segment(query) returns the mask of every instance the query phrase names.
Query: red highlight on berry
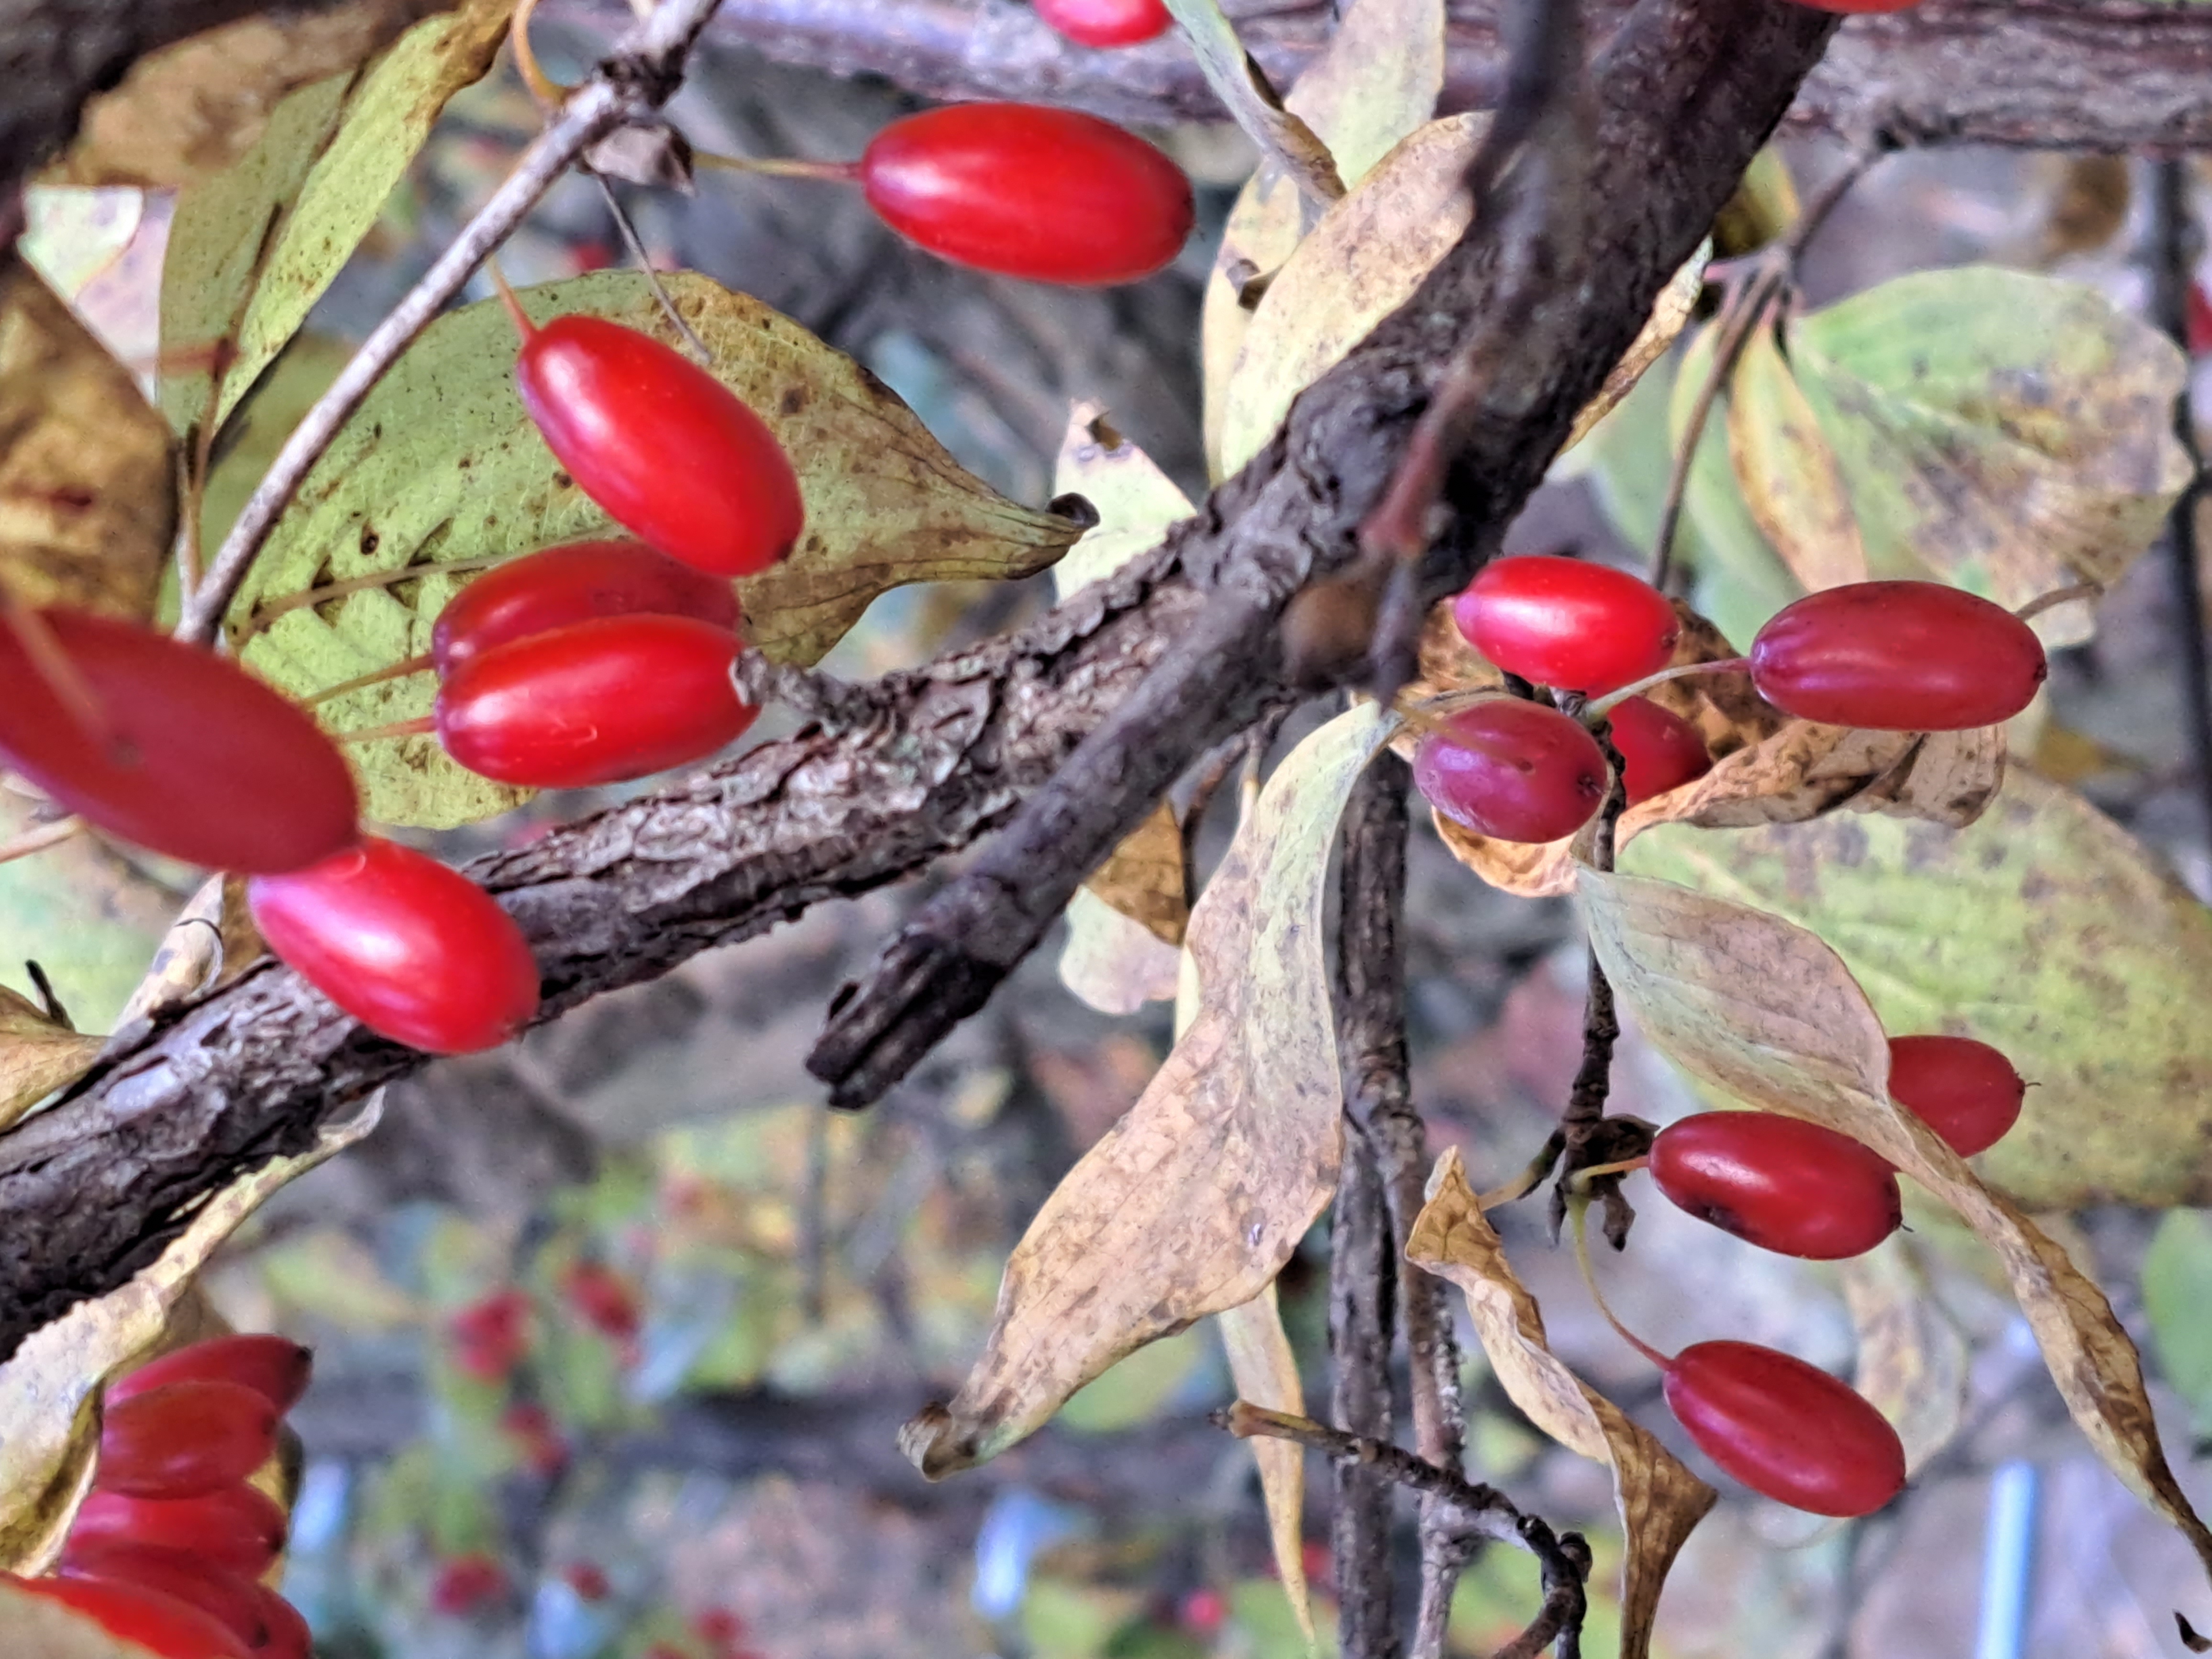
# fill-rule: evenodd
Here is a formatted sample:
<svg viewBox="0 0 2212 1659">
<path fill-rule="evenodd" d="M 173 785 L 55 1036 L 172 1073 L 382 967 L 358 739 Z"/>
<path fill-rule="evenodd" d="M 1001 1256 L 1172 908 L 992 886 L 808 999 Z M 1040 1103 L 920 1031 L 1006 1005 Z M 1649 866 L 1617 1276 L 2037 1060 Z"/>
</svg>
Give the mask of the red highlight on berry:
<svg viewBox="0 0 2212 1659">
<path fill-rule="evenodd" d="M 64 1565 L 82 1553 L 111 1543 L 132 1543 L 186 1553 L 251 1578 L 267 1571 L 284 1546 L 289 1524 L 283 1509 L 260 1490 L 240 1484 L 184 1500 L 140 1499 L 110 1492 L 94 1490 L 74 1518 L 64 1551 Z"/>
<path fill-rule="evenodd" d="M 224 1381 L 183 1380 L 149 1390 L 112 1406 L 104 1416 L 94 1484 L 102 1490 L 141 1498 L 176 1499 L 197 1497 L 246 1480 L 273 1455 L 279 1413 L 266 1397 L 249 1388 Z"/>
<path fill-rule="evenodd" d="M 303 1397 L 312 1376 L 312 1351 L 288 1339 L 272 1334 L 244 1334 L 212 1339 L 191 1345 L 141 1366 L 108 1386 L 104 1395 L 108 1410 L 167 1384 L 187 1381 L 218 1381 L 240 1385 L 260 1394 L 280 1414 L 289 1411 Z"/>
<path fill-rule="evenodd" d="M 1667 665 L 1680 636 L 1680 622 L 1663 594 L 1636 576 L 1585 561 L 1552 555 L 1528 555 L 1492 561 L 1454 601 L 1454 619 L 1463 636 L 1495 665 L 1534 683 L 1597 696 L 1645 678 Z"/>
<path fill-rule="evenodd" d="M 635 542 L 594 541 L 552 547 L 500 564 L 471 581 L 439 613 L 433 631 L 431 664 L 442 677 L 480 654 L 507 642 L 588 621 L 639 613 L 688 617 L 734 635 L 740 623 L 740 606 L 728 580 L 709 575 Z"/>
<path fill-rule="evenodd" d="M 1929 732 L 1972 729 L 2002 723 L 2026 708 L 2048 673 L 2045 648 L 2030 627 L 2002 607 L 1943 582 L 1882 580 L 1815 592 L 1783 609 L 1761 629 L 1748 654 L 1753 684 L 1765 700 L 1793 716 L 1833 725 L 1866 729 Z"/>
<path fill-rule="evenodd" d="M 1884 1506 L 1903 1488 L 1906 1477 L 1904 1448 L 1895 1431 L 1871 1404 L 1840 1380 L 1787 1353 L 1740 1341 L 1717 1340 L 1692 1345 L 1664 1364 L 1664 1393 L 1668 1407 L 1694 1442 L 1728 1474 L 1754 1491 L 1810 1513 L 1838 1517 L 1864 1516 Z"/>
<path fill-rule="evenodd" d="M 1706 775 L 1715 763 L 1697 726 L 1647 698 L 1631 696 L 1609 710 L 1612 740 L 1623 759 L 1626 801 L 1633 805 Z"/>
</svg>

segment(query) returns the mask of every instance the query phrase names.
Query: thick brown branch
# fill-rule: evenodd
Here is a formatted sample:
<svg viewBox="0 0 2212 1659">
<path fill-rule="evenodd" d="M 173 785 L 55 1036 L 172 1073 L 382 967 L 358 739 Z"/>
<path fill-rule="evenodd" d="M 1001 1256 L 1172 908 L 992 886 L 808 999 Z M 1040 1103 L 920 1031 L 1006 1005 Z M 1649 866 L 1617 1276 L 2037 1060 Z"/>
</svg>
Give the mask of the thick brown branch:
<svg viewBox="0 0 2212 1659">
<path fill-rule="evenodd" d="M 1790 117 L 1793 126 L 1909 143 L 1960 142 L 2058 148 L 2118 149 L 2145 145 L 2212 149 L 2212 14 L 2199 7 L 2134 0 L 1929 0 L 1908 12 L 1852 20 L 1806 85 Z M 1222 118 L 1190 54 L 1174 39 L 1111 52 L 1088 51 L 1060 40 L 1025 6 L 983 0 L 726 0 L 715 35 L 789 63 L 882 75 L 914 91 L 945 98 L 1009 97 L 1069 104 L 1129 122 Z M 1452 0 L 1444 109 L 1489 107 L 1498 97 L 1504 61 L 1494 0 Z M 1240 19 L 1240 32 L 1270 75 L 1287 85 L 1326 42 L 1334 9 L 1325 0 L 1303 0 Z M 1596 34 L 1627 11 L 1626 0 L 1595 0 L 1589 9 Z M 623 10 L 618 0 L 596 0 L 611 15 Z"/>
</svg>

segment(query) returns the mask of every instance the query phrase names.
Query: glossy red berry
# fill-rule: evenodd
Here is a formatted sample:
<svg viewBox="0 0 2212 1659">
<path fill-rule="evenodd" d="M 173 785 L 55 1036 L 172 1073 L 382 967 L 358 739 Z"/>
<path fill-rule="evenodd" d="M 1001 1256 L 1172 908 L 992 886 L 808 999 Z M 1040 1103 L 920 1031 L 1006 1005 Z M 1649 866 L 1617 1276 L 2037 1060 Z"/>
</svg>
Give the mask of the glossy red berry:
<svg viewBox="0 0 2212 1659">
<path fill-rule="evenodd" d="M 1904 1449 L 1893 1428 L 1865 1399 L 1837 1378 L 1786 1353 L 1741 1341 L 1717 1340 L 1686 1347 L 1668 1364 L 1663 1379 L 1666 1402 L 1694 1442 L 1728 1474 L 1754 1491 L 1802 1510 L 1830 1516 L 1857 1516 L 1879 1510 L 1901 1491 L 1906 1477 Z"/>
<path fill-rule="evenodd" d="M 1632 805 L 1701 777 L 1711 770 L 1714 763 L 1697 726 L 1645 697 L 1634 696 L 1614 706 L 1609 713 L 1613 742 L 1622 757 L 1626 803 Z"/>
<path fill-rule="evenodd" d="M 587 542 L 547 549 L 496 567 L 470 583 L 440 612 L 433 631 L 431 660 L 441 677 L 477 654 L 506 642 L 596 618 L 638 613 L 688 617 L 733 633 L 739 624 L 740 606 L 727 580 L 707 574 L 635 542 Z"/>
<path fill-rule="evenodd" d="M 1724 1111 L 1697 1114 L 1662 1129 L 1650 1147 L 1649 1170 L 1663 1194 L 1681 1210 L 1761 1248 L 1802 1259 L 1832 1260 L 1857 1255 L 1878 1244 L 1902 1224 L 1901 1200 L 1894 1171 L 1888 1163 L 1856 1140 L 1819 1125 L 1763 1111 Z"/>
<path fill-rule="evenodd" d="M 600 318 L 568 314 L 526 332 L 516 368 L 520 394 L 546 443 L 583 492 L 623 526 L 663 553 L 699 570 L 730 578 L 756 574 L 785 557 L 802 532 L 805 513 L 793 466 L 773 434 L 751 410 L 705 369 L 648 335 Z"/>
<path fill-rule="evenodd" d="M 561 1577 L 580 1600 L 588 1604 L 594 1604 L 606 1601 L 611 1594 L 611 1585 L 606 1572 L 596 1564 L 586 1561 L 572 1562 L 561 1570 Z"/>
<path fill-rule="evenodd" d="M 1060 34 L 1079 44 L 1103 49 L 1138 44 L 1158 37 L 1172 26 L 1173 17 L 1161 0 L 1032 0 L 1039 16 Z"/>
<path fill-rule="evenodd" d="M 149 1391 L 108 1408 L 103 1420 L 94 1481 L 98 1488 L 137 1498 L 175 1499 L 195 1497 L 245 1480 L 273 1455 L 279 1414 L 268 1400 L 253 1389 L 229 1382 L 185 1380 Z"/>
<path fill-rule="evenodd" d="M 539 1479 L 552 1480 L 568 1465 L 570 1452 L 550 1413 L 541 1405 L 532 1402 L 518 1402 L 508 1407 L 500 1419 L 500 1428 L 512 1444 L 524 1468 Z"/>
<path fill-rule="evenodd" d="M 1172 161 L 1153 146 L 1107 121 L 1072 111 L 1018 104 L 992 103 L 939 107 L 891 123 L 871 142 L 858 167 L 870 206 L 896 231 L 941 258 L 1000 274 L 1060 284 L 1093 286 L 1133 282 L 1164 268 L 1176 258 L 1194 224 L 1194 204 L 1189 181 Z"/>
<path fill-rule="evenodd" d="M 1538 684 L 1599 696 L 1667 666 L 1680 635 L 1680 622 L 1665 596 L 1638 577 L 1604 566 L 1558 556 L 1530 555 L 1492 561 L 1454 601 L 1454 619 L 1465 639 L 1497 666 Z"/>
<path fill-rule="evenodd" d="M 478 1553 L 455 1557 L 441 1564 L 433 1582 L 430 1598 L 432 1607 L 439 1613 L 453 1618 L 469 1615 L 502 1598 L 508 1591 L 508 1581 L 504 1569 L 490 1556 Z"/>
<path fill-rule="evenodd" d="M 268 1646 L 270 1633 L 263 1588 L 245 1577 L 181 1552 L 115 1541 L 74 1551 L 61 1570 L 64 1577 L 132 1584 L 194 1607 L 228 1629 L 258 1656 Z"/>
<path fill-rule="evenodd" d="M 172 1500 L 141 1499 L 98 1489 L 90 1493 L 73 1520 L 64 1553 L 64 1564 L 83 1553 L 118 1542 L 167 1549 L 194 1556 L 245 1577 L 256 1577 L 267 1570 L 283 1547 L 289 1528 L 285 1514 L 274 1500 L 256 1488 L 240 1484 L 191 1498 Z"/>
<path fill-rule="evenodd" d="M 1944 731 L 1984 727 L 2007 720 L 2027 707 L 2048 672 L 2044 647 L 2027 623 L 1986 599 L 1939 582 L 1884 580 L 1820 590 L 1784 608 L 1760 629 L 1749 654 L 1753 684 L 1765 700 L 1791 715 L 1827 724 L 1876 730 Z"/>
<path fill-rule="evenodd" d="M 1973 1039 L 1940 1034 L 1890 1038 L 1891 1067 L 1888 1088 L 1893 1097 L 1912 1111 L 1961 1157 L 1972 1156 L 1997 1143 L 2017 1121 L 2027 1087 L 2002 1052 Z"/>
<path fill-rule="evenodd" d="M 1572 834 L 1591 817 L 1602 800 L 1607 776 L 1604 757 L 1587 729 L 1554 709 L 1520 699 L 1498 696 L 1449 716 L 1442 730 L 1425 737 L 1417 748 L 1413 768 L 1415 785 L 1439 811 L 1474 832 L 1513 842 L 1548 842 Z"/>
<path fill-rule="evenodd" d="M 507 1376 L 528 1351 L 531 1304 L 520 1291 L 509 1290 L 491 1293 L 459 1311 L 448 1326 L 456 1364 L 465 1374 L 480 1381 L 500 1382 Z"/>
<path fill-rule="evenodd" d="M 581 787 L 637 778 L 708 757 L 745 731 L 759 711 L 738 698 L 729 676 L 739 644 L 728 631 L 684 617 L 635 615 L 586 623 L 508 642 L 462 664 L 441 686 L 435 715 L 440 740 L 451 758 L 473 772 L 505 782 L 538 787 Z"/>
<path fill-rule="evenodd" d="M 197 1342 L 143 1365 L 109 1385 L 105 1396 L 109 1408 L 170 1383 L 191 1380 L 227 1382 L 249 1388 L 266 1398 L 279 1413 L 289 1412 L 305 1394 L 312 1375 L 313 1352 L 301 1345 L 274 1334 L 243 1334 Z"/>
<path fill-rule="evenodd" d="M 459 1054 L 495 1048 L 520 1033 L 538 1008 L 539 981 L 529 946 L 513 919 L 482 889 L 433 858 L 381 838 L 364 837 L 359 845 L 295 875 L 255 878 L 246 888 L 251 915 L 272 951 L 346 1012 L 385 1037 L 432 1053 Z"/>
<path fill-rule="evenodd" d="M 345 759 L 307 714 L 226 659 L 135 623 L 56 608 L 38 613 L 98 704 L 108 730 L 105 738 L 80 725 L 36 667 L 14 629 L 0 624 L 0 766 L 13 769 L 90 823 L 127 842 L 203 866 L 252 874 L 298 869 L 344 846 L 356 835 L 357 797 Z"/>
<path fill-rule="evenodd" d="M 304 1617 L 289 1601 L 264 1586 L 257 1586 L 268 1635 L 264 1645 L 255 1650 L 252 1659 L 313 1659 L 313 1634 Z"/>
<path fill-rule="evenodd" d="M 570 1266 L 562 1278 L 562 1291 L 571 1307 L 588 1325 L 613 1341 L 624 1342 L 634 1340 L 640 1332 L 641 1317 L 635 1292 L 622 1277 L 599 1262 L 580 1260 Z"/>
<path fill-rule="evenodd" d="M 246 1644 L 235 1634 L 201 1609 L 149 1589 L 104 1580 L 71 1577 L 28 1579 L 0 1574 L 11 1589 L 71 1608 L 117 1638 L 133 1644 L 159 1659 L 253 1659 Z"/>
</svg>

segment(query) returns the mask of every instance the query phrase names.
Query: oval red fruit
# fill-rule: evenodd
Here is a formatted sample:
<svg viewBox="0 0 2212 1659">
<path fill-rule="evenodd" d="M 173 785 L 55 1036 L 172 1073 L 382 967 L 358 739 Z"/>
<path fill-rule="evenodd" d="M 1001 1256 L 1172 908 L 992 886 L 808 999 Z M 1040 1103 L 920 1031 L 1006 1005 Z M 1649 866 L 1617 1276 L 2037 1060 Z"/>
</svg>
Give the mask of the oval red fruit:
<svg viewBox="0 0 2212 1659">
<path fill-rule="evenodd" d="M 1632 696 L 1613 707 L 1609 713 L 1613 742 L 1622 757 L 1626 803 L 1632 805 L 1705 775 L 1714 763 L 1697 726 L 1644 696 Z"/>
<path fill-rule="evenodd" d="M 263 1645 L 254 1650 L 253 1659 L 313 1659 L 313 1634 L 304 1617 L 289 1601 L 264 1586 L 257 1586 L 268 1635 Z"/>
<path fill-rule="evenodd" d="M 478 1553 L 453 1557 L 441 1565 L 431 1587 L 430 1601 L 435 1611 L 451 1617 L 468 1616 L 507 1595 L 509 1586 L 504 1568 L 489 1555 Z"/>
<path fill-rule="evenodd" d="M 312 1375 L 313 1356 L 309 1348 L 274 1334 L 240 1334 L 199 1341 L 153 1360 L 108 1385 L 105 1397 L 109 1408 L 169 1383 L 190 1380 L 224 1381 L 252 1389 L 270 1402 L 279 1413 L 289 1412 L 305 1394 Z"/>
<path fill-rule="evenodd" d="M 1919 1117 L 1961 1157 L 1972 1156 L 1991 1146 L 2011 1129 L 2021 1112 L 2027 1086 L 2002 1052 L 1973 1039 L 1940 1034 L 1890 1038 L 1892 1064 L 1888 1086 L 1892 1097 Z"/>
<path fill-rule="evenodd" d="M 956 264 L 1040 282 L 1094 287 L 1135 281 L 1172 263 L 1194 227 L 1194 204 L 1189 180 L 1159 149 L 1110 123 L 1076 112 L 1019 104 L 985 103 L 939 108 L 893 122 L 870 143 L 859 167 L 867 202 L 890 228 L 929 252 Z"/>
<path fill-rule="evenodd" d="M 638 613 L 685 616 L 734 633 L 740 619 L 739 604 L 727 580 L 707 574 L 635 542 L 604 541 L 574 544 L 544 550 L 494 568 L 470 583 L 437 615 L 430 653 L 434 668 L 442 676 L 477 654 L 513 640 L 601 617 Z"/>
<path fill-rule="evenodd" d="M 357 799 L 351 774 L 338 750 L 307 714 L 228 660 L 130 622 L 53 608 L 38 613 L 100 706 L 115 741 L 108 744 L 81 726 L 34 666 L 13 628 L 0 623 L 0 760 L 97 828 L 144 848 L 197 865 L 251 874 L 299 869 L 347 844 L 356 835 Z"/>
<path fill-rule="evenodd" d="M 688 618 L 635 615 L 586 623 L 509 642 L 466 661 L 443 683 L 435 706 L 439 737 L 447 754 L 462 766 L 496 781 L 538 787 L 580 787 L 637 778 L 708 757 L 744 732 L 759 710 L 739 700 L 729 677 L 739 645 L 732 634 Z"/>
<path fill-rule="evenodd" d="M 435 860 L 388 841 L 366 836 L 360 845 L 295 875 L 256 878 L 247 888 L 250 913 L 272 951 L 349 1015 L 384 1036 L 431 1053 L 458 1054 L 491 1048 L 517 1035 L 537 1012 L 539 979 L 530 949 L 514 920 L 483 890 Z"/>
<path fill-rule="evenodd" d="M 266 1648 L 270 1632 L 261 1586 L 242 1576 L 181 1552 L 123 1542 L 105 1542 L 76 1550 L 60 1569 L 64 1577 L 128 1583 L 163 1595 L 200 1610 L 231 1632 L 258 1656 Z"/>
<path fill-rule="evenodd" d="M 94 1483 L 98 1488 L 137 1498 L 175 1499 L 195 1497 L 245 1480 L 273 1455 L 279 1413 L 265 1397 L 248 1388 L 229 1382 L 185 1380 L 153 1389 L 112 1407 L 104 1415 Z"/>
<path fill-rule="evenodd" d="M 1607 772 L 1602 753 L 1587 729 L 1555 709 L 1519 699 L 1498 696 L 1449 716 L 1442 730 L 1423 738 L 1416 751 L 1413 775 L 1420 791 L 1443 814 L 1476 833 L 1510 842 L 1547 842 L 1572 834 L 1595 812 L 1603 798 Z"/>
<path fill-rule="evenodd" d="M 1530 555 L 1492 561 L 1454 601 L 1454 618 L 1463 636 L 1497 666 L 1540 684 L 1601 696 L 1666 667 L 1680 635 L 1680 622 L 1665 596 L 1637 576 L 1584 561 L 1550 555 Z"/>
<path fill-rule="evenodd" d="M 95 1548 L 118 1542 L 168 1549 L 193 1556 L 246 1577 L 258 1577 L 283 1549 L 289 1528 L 285 1514 L 274 1500 L 255 1488 L 240 1484 L 191 1498 L 174 1500 L 141 1499 L 96 1490 L 90 1493 L 74 1517 L 64 1552 L 64 1563 Z"/>
<path fill-rule="evenodd" d="M 1662 1193 L 1683 1211 L 1763 1249 L 1803 1259 L 1835 1260 L 1856 1255 L 1875 1247 L 1902 1224 L 1901 1199 L 1892 1165 L 1857 1141 L 1816 1124 L 1761 1111 L 1723 1111 L 1694 1115 L 1668 1126 L 1654 1139 L 1649 1170 Z"/>
<path fill-rule="evenodd" d="M 147 1589 L 102 1580 L 64 1577 L 28 1579 L 3 1576 L 12 1589 L 70 1607 L 118 1639 L 136 1644 L 159 1659 L 252 1659 L 246 1646 L 238 1637 L 201 1609 Z"/>
<path fill-rule="evenodd" d="M 1948 731 L 1992 726 L 2008 720 L 2027 707 L 2048 672 L 2044 647 L 2028 625 L 1992 602 L 1943 583 L 1885 580 L 1815 592 L 1783 609 L 1760 629 L 1750 653 L 1753 684 L 1766 701 L 1792 715 L 1827 724 L 1875 730 Z"/>
<path fill-rule="evenodd" d="M 1170 27 L 1174 20 L 1161 0 L 1032 0 L 1042 20 L 1063 36 L 1079 44 L 1101 48 L 1123 47 L 1154 39 Z"/>
<path fill-rule="evenodd" d="M 1811 1513 L 1833 1516 L 1862 1516 L 1882 1507 L 1902 1489 L 1906 1477 L 1904 1450 L 1895 1431 L 1864 1398 L 1830 1374 L 1785 1353 L 1741 1341 L 1722 1340 L 1696 1344 L 1678 1354 L 1664 1371 L 1664 1393 L 1668 1406 L 1694 1442 L 1730 1476 L 1762 1494 Z"/>
<path fill-rule="evenodd" d="M 515 370 L 522 399 L 548 446 L 586 495 L 628 529 L 667 556 L 702 571 L 732 578 L 758 574 L 787 556 L 803 529 L 804 510 L 796 478 L 784 450 L 757 414 L 706 370 L 651 336 L 601 318 L 567 314 L 530 331 L 522 346 Z"/>
</svg>

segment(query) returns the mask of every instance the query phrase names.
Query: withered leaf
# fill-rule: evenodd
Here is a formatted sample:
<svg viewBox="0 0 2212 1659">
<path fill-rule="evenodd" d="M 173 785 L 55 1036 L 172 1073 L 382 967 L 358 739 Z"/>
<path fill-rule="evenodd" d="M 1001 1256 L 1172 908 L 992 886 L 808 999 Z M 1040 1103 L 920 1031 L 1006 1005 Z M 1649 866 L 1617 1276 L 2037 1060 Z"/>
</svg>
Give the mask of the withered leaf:
<svg viewBox="0 0 2212 1659">
<path fill-rule="evenodd" d="M 1963 1159 L 1887 1094 L 1889 1057 L 1886 1035 L 1865 995 L 1834 951 L 1812 933 L 1770 914 L 1666 882 L 1585 868 L 1577 889 L 1594 950 L 1620 1001 L 1655 1045 L 1693 1076 L 1744 1101 L 1817 1121 L 1864 1142 L 1948 1206 L 1999 1259 L 2071 1414 L 2101 1459 L 2145 1503 L 2178 1528 L 2212 1572 L 2212 1537 L 2172 1477 L 2158 1437 L 2137 1352 L 2099 1287 L 2015 1207 L 1985 1188 Z"/>
<path fill-rule="evenodd" d="M 1366 706 L 1344 714 L 1304 740 L 1275 770 L 1194 911 L 1187 945 L 1199 980 L 1199 1012 L 1140 1098 L 1058 1185 L 1011 1255 L 986 1348 L 950 1406 L 932 1407 L 908 1425 L 901 1443 L 924 1474 L 934 1479 L 992 1457 L 1040 1426 L 1075 1389 L 1143 1344 L 1260 1295 L 1332 1196 L 1340 1149 L 1341 1090 L 1321 924 L 1328 851 L 1352 781 L 1391 732 L 1392 718 Z"/>
<path fill-rule="evenodd" d="M 77 1032 L 49 1018 L 45 1011 L 12 989 L 0 985 L 0 1131 L 13 1124 L 43 1097 L 82 1074 L 102 1048 L 103 1036 Z"/>
<path fill-rule="evenodd" d="M 1238 1398 L 1272 1410 L 1304 1416 L 1305 1409 L 1296 1358 L 1284 1327 L 1276 1288 L 1272 1281 L 1257 1298 L 1221 1311 L 1216 1318 Z M 1310 1644 L 1316 1635 L 1304 1560 L 1304 1448 L 1289 1440 L 1261 1436 L 1248 1440 L 1259 1468 L 1267 1518 L 1271 1550 L 1279 1575 L 1303 1633 Z"/>
<path fill-rule="evenodd" d="M 1510 1399 L 1539 1428 L 1570 1449 L 1609 1467 L 1626 1544 L 1621 1596 L 1621 1659 L 1644 1659 L 1666 1575 L 1685 1540 L 1719 1496 L 1611 1402 L 1581 1381 L 1550 1351 L 1538 1303 L 1515 1275 L 1499 1239 L 1466 1178 L 1460 1155 L 1454 1148 L 1443 1153 L 1430 1179 L 1428 1201 L 1415 1219 L 1406 1246 L 1407 1259 L 1461 1287 L 1488 1360 Z"/>
<path fill-rule="evenodd" d="M 1905 1237 L 1893 1235 L 1876 1249 L 1837 1264 L 1844 1293 L 1857 1337 L 1856 1389 L 1891 1421 L 1904 1444 L 1908 1471 L 1917 1471 L 1954 1439 L 1962 1424 L 1966 1399 L 1968 1353 L 1964 1337 L 1931 1290 Z"/>
<path fill-rule="evenodd" d="M 1729 453 L 1747 508 L 1801 585 L 1809 592 L 1866 580 L 1867 558 L 1840 466 L 1768 323 L 1763 322 L 1751 330 L 1730 377 L 1725 414 Z"/>
<path fill-rule="evenodd" d="M 1243 46 L 1218 0 L 1164 0 L 1188 40 L 1209 84 L 1237 125 L 1260 149 L 1266 158 L 1295 182 L 1301 194 L 1315 210 L 1344 196 L 1345 186 L 1328 148 L 1303 118 L 1288 110 Z"/>
</svg>

